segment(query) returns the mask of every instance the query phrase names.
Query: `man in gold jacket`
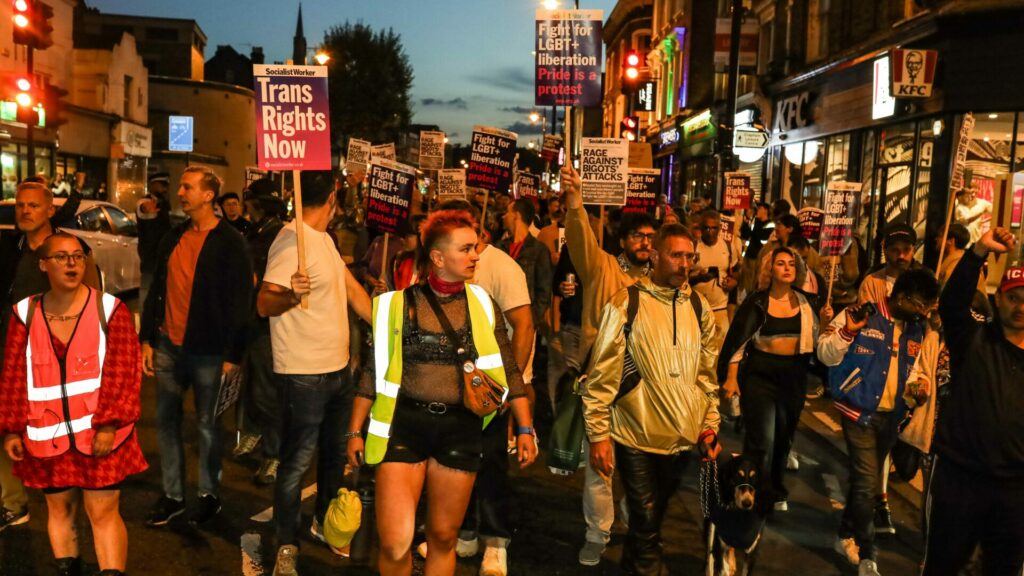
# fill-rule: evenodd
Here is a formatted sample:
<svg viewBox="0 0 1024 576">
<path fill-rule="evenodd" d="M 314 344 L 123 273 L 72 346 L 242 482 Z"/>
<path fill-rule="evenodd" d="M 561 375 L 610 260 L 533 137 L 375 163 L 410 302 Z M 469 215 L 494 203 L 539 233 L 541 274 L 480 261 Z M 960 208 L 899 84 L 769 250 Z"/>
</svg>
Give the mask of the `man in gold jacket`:
<svg viewBox="0 0 1024 576">
<path fill-rule="evenodd" d="M 718 390 L 714 374 L 719 349 L 715 339 L 716 324 L 712 310 L 702 295 L 694 294 L 687 282 L 690 268 L 697 258 L 693 237 L 685 227 L 677 224 L 663 226 L 657 233 L 651 255 L 652 275 L 617 293 L 604 308 L 583 397 L 586 430 L 590 443 L 590 466 L 603 475 L 611 474 L 613 458 L 624 485 L 630 524 L 621 566 L 627 574 L 658 575 L 662 571 L 660 529 L 669 498 L 675 493 L 694 448 L 706 459 L 714 458 L 720 449 L 716 440 L 719 425 Z M 630 322 L 630 307 L 636 310 Z"/>
</svg>

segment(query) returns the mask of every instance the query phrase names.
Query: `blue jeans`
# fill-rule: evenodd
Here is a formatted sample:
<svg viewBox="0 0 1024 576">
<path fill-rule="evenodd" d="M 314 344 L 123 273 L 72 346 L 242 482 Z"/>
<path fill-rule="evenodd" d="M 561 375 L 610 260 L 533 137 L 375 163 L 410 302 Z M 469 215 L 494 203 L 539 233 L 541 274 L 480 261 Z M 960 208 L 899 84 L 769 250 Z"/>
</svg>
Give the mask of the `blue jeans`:
<svg viewBox="0 0 1024 576">
<path fill-rule="evenodd" d="M 348 370 L 344 369 L 333 373 L 314 375 L 291 375 L 275 374 L 279 384 L 282 414 L 280 465 L 274 493 L 274 518 L 279 546 L 298 544 L 298 527 L 301 521 L 301 481 L 312 460 L 313 454 L 318 448 L 316 518 L 322 522 L 330 501 L 341 487 L 346 463 L 346 441 L 344 436 L 351 414 L 354 391 Z"/>
<path fill-rule="evenodd" d="M 224 360 L 220 355 L 193 355 L 183 351 L 161 333 L 154 352 L 154 365 L 158 390 L 157 397 L 157 422 L 163 490 L 166 496 L 179 501 L 184 499 L 185 469 L 184 443 L 182 438 L 183 398 L 188 387 L 192 386 L 194 390 L 195 409 L 199 432 L 199 495 L 219 495 L 222 464 L 222 446 L 219 423 L 215 413 Z"/>
</svg>

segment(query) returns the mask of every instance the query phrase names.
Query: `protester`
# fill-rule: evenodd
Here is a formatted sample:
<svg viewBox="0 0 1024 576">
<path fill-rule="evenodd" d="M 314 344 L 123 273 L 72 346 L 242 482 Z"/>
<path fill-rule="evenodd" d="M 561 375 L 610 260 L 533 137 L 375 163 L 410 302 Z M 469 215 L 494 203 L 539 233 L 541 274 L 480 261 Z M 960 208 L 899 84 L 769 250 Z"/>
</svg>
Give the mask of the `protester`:
<svg viewBox="0 0 1024 576">
<path fill-rule="evenodd" d="M 971 242 L 976 242 L 991 224 L 992 203 L 987 200 L 978 197 L 979 186 L 976 182 L 969 186 L 958 191 L 956 196 L 955 219 L 956 223 L 965 226 L 969 232 Z"/>
<path fill-rule="evenodd" d="M 583 288 L 577 272 L 568 253 L 568 247 L 563 247 L 552 280 L 554 294 L 553 301 L 552 328 L 555 335 L 549 342 L 548 355 L 548 393 L 553 415 L 557 408 L 557 403 L 564 393 L 568 391 L 568 386 L 562 386 L 565 374 L 570 373 L 578 375 L 581 371 L 579 350 L 583 304 Z"/>
<path fill-rule="evenodd" d="M 743 254 L 741 280 L 740 285 L 745 295 L 754 291 L 758 271 L 757 264 L 760 251 L 774 231 L 774 224 L 769 217 L 770 206 L 764 202 L 757 202 L 752 211 L 752 218 L 745 217 L 740 229 L 740 236 L 746 244 Z"/>
<path fill-rule="evenodd" d="M 699 259 L 692 263 L 690 283 L 694 289 L 706 298 L 714 315 L 717 328 L 716 336 L 716 347 L 720 349 L 729 327 L 728 303 L 730 295 L 737 285 L 738 266 L 739 254 L 734 254 L 732 244 L 725 241 L 720 234 L 722 226 L 720 214 L 711 208 L 701 213 L 697 218 L 700 223 L 700 236 L 695 248 Z"/>
<path fill-rule="evenodd" d="M 603 308 L 617 292 L 650 273 L 650 256 L 655 235 L 656 222 L 647 214 L 630 214 L 625 217 L 619 229 L 619 243 L 624 252 L 616 258 L 599 247 L 582 201 L 579 174 L 570 166 L 564 166 L 561 173 L 561 182 L 566 208 L 566 238 L 569 254 L 576 268 L 583 291 L 583 306 L 578 357 L 579 365 L 586 371 L 588 357 L 601 321 Z M 614 521 L 614 508 L 611 483 L 612 473 L 598 474 L 589 463 L 589 445 L 584 443 L 585 457 L 588 463 L 585 472 L 583 500 L 584 519 L 587 526 L 585 542 L 579 553 L 579 562 L 586 566 L 598 565 L 609 539 L 611 527 Z"/>
<path fill-rule="evenodd" d="M 172 228 L 170 215 L 171 207 L 168 197 L 169 185 L 169 177 L 167 173 L 156 173 L 149 178 L 146 196 L 137 204 L 136 217 L 138 232 L 137 250 L 139 254 L 141 267 L 141 279 L 139 295 L 139 301 L 145 303 L 158 259 L 158 250 L 161 239 Z"/>
<path fill-rule="evenodd" d="M 658 231 L 651 255 L 651 277 L 638 280 L 633 286 L 619 291 L 605 307 L 593 351 L 593 360 L 582 399 L 592 467 L 606 478 L 617 468 L 625 488 L 629 522 L 621 566 L 627 574 L 659 576 L 662 572 L 660 528 L 670 499 L 676 492 L 692 452 L 696 448 L 705 459 L 715 458 L 720 448 L 716 440 L 719 423 L 717 387 L 713 374 L 717 357 L 714 316 L 706 300 L 686 285 L 691 264 L 697 259 L 693 239 L 684 226 L 670 225 Z M 636 298 L 636 318 L 630 318 L 630 300 Z"/>
<path fill-rule="evenodd" d="M 761 250 L 758 257 L 758 274 L 756 286 L 758 290 L 768 289 L 771 279 L 771 255 L 777 247 L 789 247 L 791 239 L 802 236 L 802 229 L 797 217 L 787 211 L 776 217 L 773 236 Z M 799 285 L 803 285 L 804 277 L 797 279 Z M 781 210 L 784 205 L 780 205 L 776 207 Z M 788 211 L 788 203 L 785 203 L 785 207 Z M 782 200 L 778 202 L 786 202 Z"/>
<path fill-rule="evenodd" d="M 933 276 L 925 270 L 912 270 L 899 275 L 890 296 L 871 305 L 865 304 L 849 307 L 834 318 L 828 329 L 819 339 L 818 356 L 825 365 L 832 367 L 829 373 L 831 395 L 839 412 L 850 459 L 850 485 L 836 547 L 851 564 L 859 565 L 860 576 L 878 576 L 874 523 L 875 498 L 879 491 L 882 467 L 897 438 L 897 428 L 906 411 L 905 385 L 924 338 L 925 318 L 934 306 L 938 295 L 938 286 Z"/>
<path fill-rule="evenodd" d="M 333 176 L 327 171 L 302 171 L 305 270 L 299 270 L 296 227 L 301 224 L 295 221 L 284 226 L 271 247 L 266 270 L 257 300 L 259 315 L 270 318 L 274 373 L 282 408 L 280 469 L 274 493 L 274 519 L 278 544 L 278 552 L 274 575 L 293 576 L 298 548 L 298 525 L 301 519 L 302 479 L 317 451 L 317 503 L 311 531 L 319 540 L 324 540 L 322 525 L 329 503 L 341 486 L 346 462 L 344 425 L 350 417 L 354 387 L 347 366 L 349 362 L 348 307 L 364 320 L 371 321 L 371 303 L 366 293 L 345 266 L 331 238 L 326 232 L 337 202 Z"/>
<path fill-rule="evenodd" d="M 425 486 L 428 500 L 426 574 L 454 574 L 456 542 L 476 475 L 482 465 L 483 428 L 495 425 L 497 418 L 480 418 L 463 406 L 463 364 L 469 360 L 505 390 L 517 425 L 517 456 L 522 467 L 533 462 L 537 451 L 526 391 L 503 324 L 494 313 L 499 307 L 484 290 L 467 282 L 473 278 L 478 260 L 476 223 L 465 211 L 441 210 L 432 214 L 423 226 L 422 241 L 431 265 L 427 283 L 382 295 L 374 300 L 375 363 L 364 372 L 347 433 L 349 459 L 359 462 L 365 447 L 361 432 L 368 414 L 371 418 L 365 448 L 365 463 L 376 464 L 377 522 L 381 544 L 378 567 L 383 575 L 408 574 L 411 569 L 411 545 L 415 527 L 415 513 L 421 489 Z M 445 335 L 452 331 L 460 343 Z"/>
<path fill-rule="evenodd" d="M 245 207 L 237 194 L 233 192 L 229 192 L 223 194 L 218 197 L 218 203 L 224 215 L 224 219 L 244 236 L 249 232 L 252 227 L 252 223 L 244 217 L 244 211 Z"/>
<path fill-rule="evenodd" d="M 549 254 L 543 245 L 529 233 L 529 227 L 534 218 L 535 212 L 532 202 L 524 198 L 520 198 L 509 204 L 504 217 L 504 225 L 510 236 L 498 244 L 498 248 L 510 255 L 525 273 L 533 315 L 533 325 L 545 334 L 547 323 L 547 313 L 551 303 L 552 293 L 551 289 L 552 267 Z"/>
<path fill-rule="evenodd" d="M 101 576 L 123 575 L 127 558 L 127 532 L 119 511 L 121 482 L 148 468 L 135 434 L 135 424 L 140 416 L 141 363 L 132 315 L 121 301 L 84 285 L 86 253 L 80 240 L 60 231 L 45 239 L 38 252 L 50 285 L 46 292 L 18 301 L 7 336 L 0 388 L 0 424 L 6 455 L 15 462 L 14 471 L 27 487 L 43 489 L 48 511 L 48 531 L 59 574 L 73 576 L 83 574 L 76 527 L 77 509 L 83 503 L 91 526 Z"/>
<path fill-rule="evenodd" d="M 258 315 L 254 309 L 248 328 L 248 343 L 245 359 L 245 372 L 248 378 L 241 401 L 240 439 L 232 454 L 237 458 L 253 453 L 262 440 L 260 467 L 253 477 L 257 484 L 268 485 L 275 483 L 279 465 L 281 412 L 276 383 L 274 382 L 270 327 L 269 320 Z M 246 211 L 252 216 L 253 224 L 246 237 L 258 289 L 263 280 L 272 244 L 283 227 L 281 217 L 285 211 L 284 203 L 276 196 L 277 188 L 268 178 L 253 182 L 245 197 Z"/>
<path fill-rule="evenodd" d="M 791 249 L 781 247 L 774 250 L 772 256 L 772 281 L 768 290 L 756 291 L 747 297 L 738 310 L 724 342 L 718 362 L 718 375 L 726 398 L 739 396 L 744 420 L 743 454 L 755 460 L 764 481 L 758 494 L 768 496 L 776 511 L 788 511 L 788 491 L 784 484 L 787 456 L 790 452 L 804 402 L 804 385 L 809 363 L 814 354 L 819 330 L 818 301 L 794 286 L 802 262 Z"/>
<path fill-rule="evenodd" d="M 401 226 L 402 242 L 401 249 L 394 257 L 388 267 L 385 290 L 381 290 L 380 284 L 375 285 L 374 296 L 387 291 L 396 290 L 401 290 L 411 285 L 419 283 L 420 279 L 426 276 L 426 267 L 419 238 L 421 225 L 426 220 L 426 215 L 418 214 L 410 217 L 406 225 Z"/>
<path fill-rule="evenodd" d="M 928 489 L 927 542 L 923 572 L 924 576 L 958 575 L 977 545 L 981 545 L 984 574 L 1015 576 L 1024 571 L 1024 421 L 1020 418 L 1024 405 L 1024 393 L 1019 384 L 1024 365 L 1024 269 L 1019 262 L 1007 268 L 995 297 L 996 318 L 987 324 L 977 323 L 968 308 L 976 289 L 976 280 L 989 254 L 1006 254 L 1015 248 L 1015 235 L 1002 227 L 987 232 L 963 255 L 943 291 L 939 307 L 949 350 L 951 395 L 940 412 L 935 447 L 937 457 Z"/>
<path fill-rule="evenodd" d="M 184 170 L 177 195 L 188 220 L 174 227 L 160 243 L 152 287 L 143 308 L 139 337 L 142 343 L 143 370 L 146 375 L 155 375 L 157 384 L 156 419 L 159 443 L 163 494 L 154 507 L 147 521 L 149 526 L 162 526 L 185 511 L 185 464 L 182 431 L 184 394 L 189 386 L 193 388 L 199 437 L 199 472 L 198 505 L 189 519 L 193 524 L 203 524 L 217 515 L 221 508 L 219 493 L 221 477 L 221 431 L 216 413 L 218 394 L 222 377 L 233 377 L 243 357 L 246 327 L 250 317 L 254 277 L 245 241 L 232 226 L 215 215 L 213 206 L 221 186 L 221 178 L 207 167 L 189 167 Z"/>
<path fill-rule="evenodd" d="M 40 255 L 37 251 L 46 239 L 55 233 L 53 222 L 62 217 L 61 213 L 65 209 L 58 210 L 54 207 L 52 192 L 46 185 L 36 182 L 24 182 L 16 188 L 14 211 L 16 232 L 0 238 L 0 342 L 4 338 L 12 317 L 13 305 L 27 297 L 50 290 L 49 277 L 42 271 Z M 10 526 L 23 524 L 29 522 L 28 499 L 21 482 L 12 472 L 12 464 L 6 453 L 0 452 L 0 496 L 3 506 L 0 510 L 0 532 Z M 83 283 L 92 288 L 99 289 L 101 284 L 97 266 L 89 251 L 88 246 L 83 246 L 86 255 Z M 74 193 L 64 204 L 73 210 L 79 205 Z M 0 359 L 0 368 L 5 360 Z"/>
</svg>

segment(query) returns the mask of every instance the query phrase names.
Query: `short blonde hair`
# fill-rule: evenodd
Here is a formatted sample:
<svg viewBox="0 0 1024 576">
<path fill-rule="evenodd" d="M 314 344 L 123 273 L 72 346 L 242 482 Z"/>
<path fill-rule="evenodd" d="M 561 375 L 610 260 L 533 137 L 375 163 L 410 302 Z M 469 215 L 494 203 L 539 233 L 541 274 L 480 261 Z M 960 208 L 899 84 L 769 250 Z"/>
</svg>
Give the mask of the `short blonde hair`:
<svg viewBox="0 0 1024 576">
<path fill-rule="evenodd" d="M 25 181 L 17 185 L 16 194 L 21 192 L 22 190 L 33 189 L 37 189 L 43 192 L 45 197 L 48 202 L 52 203 L 54 198 L 52 190 L 47 186 L 39 182 L 31 181 Z"/>
<path fill-rule="evenodd" d="M 223 182 L 220 176 L 211 169 L 201 166 L 189 166 L 184 170 L 183 174 L 193 173 L 197 173 L 201 175 L 200 188 L 214 193 L 215 198 L 219 196 Z"/>
</svg>

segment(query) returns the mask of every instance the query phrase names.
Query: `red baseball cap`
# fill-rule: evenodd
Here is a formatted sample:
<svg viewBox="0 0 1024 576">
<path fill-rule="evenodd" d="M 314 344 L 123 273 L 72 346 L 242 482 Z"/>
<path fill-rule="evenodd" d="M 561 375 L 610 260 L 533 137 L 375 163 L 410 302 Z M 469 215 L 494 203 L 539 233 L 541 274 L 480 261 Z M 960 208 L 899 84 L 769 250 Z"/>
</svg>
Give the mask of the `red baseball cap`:
<svg viewBox="0 0 1024 576">
<path fill-rule="evenodd" d="M 1024 265 L 1017 265 L 1007 268 L 1002 278 L 999 289 L 1000 293 L 1005 291 L 1020 287 L 1024 287 Z"/>
</svg>

